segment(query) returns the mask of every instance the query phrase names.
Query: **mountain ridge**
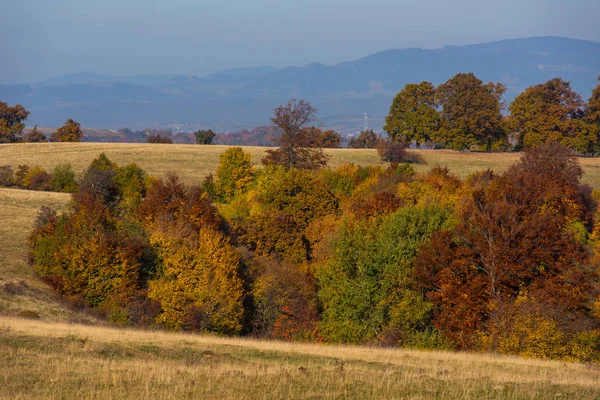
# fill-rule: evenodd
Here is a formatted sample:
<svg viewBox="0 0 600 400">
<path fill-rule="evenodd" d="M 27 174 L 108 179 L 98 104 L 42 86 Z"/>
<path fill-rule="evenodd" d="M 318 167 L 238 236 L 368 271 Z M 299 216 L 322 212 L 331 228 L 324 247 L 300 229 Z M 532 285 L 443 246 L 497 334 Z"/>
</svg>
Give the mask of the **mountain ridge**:
<svg viewBox="0 0 600 400">
<path fill-rule="evenodd" d="M 84 125 L 117 128 L 171 127 L 175 129 L 214 128 L 226 130 L 266 124 L 273 108 L 293 97 L 307 100 L 320 110 L 320 115 L 333 125 L 349 117 L 355 119 L 366 113 L 380 117 L 386 115 L 394 95 L 407 84 L 426 80 L 438 85 L 459 72 L 473 72 L 484 81 L 502 82 L 507 86 L 506 103 L 527 87 L 558 76 L 571 82 L 573 89 L 587 99 L 600 74 L 600 42 L 552 36 L 543 36 L 454 46 L 450 45 L 435 49 L 408 48 L 383 50 L 355 60 L 329 65 L 318 63 L 280 68 L 265 66 L 230 69 L 202 76 L 174 74 L 118 76 L 114 77 L 88 72 L 64 75 L 41 82 L 18 85 L 0 85 L 0 100 L 22 104 L 32 112 L 28 122 L 48 126 L 60 125 L 68 118 L 74 118 Z"/>
</svg>

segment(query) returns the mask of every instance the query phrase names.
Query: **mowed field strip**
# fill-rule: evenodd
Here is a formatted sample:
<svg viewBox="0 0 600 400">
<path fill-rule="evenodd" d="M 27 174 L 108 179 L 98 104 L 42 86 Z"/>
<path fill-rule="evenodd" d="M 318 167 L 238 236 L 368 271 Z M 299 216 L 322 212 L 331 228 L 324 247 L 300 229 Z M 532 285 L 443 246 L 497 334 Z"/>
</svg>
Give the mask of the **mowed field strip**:
<svg viewBox="0 0 600 400">
<path fill-rule="evenodd" d="M 0 381 L 2 398 L 68 398 L 171 399 L 181 398 L 256 399 L 327 399 L 340 398 L 363 399 L 377 398 L 454 399 L 543 399 L 556 398 L 591 399 L 600 397 L 600 366 L 526 359 L 516 357 L 444 352 L 424 352 L 400 349 L 304 344 L 152 331 L 143 331 L 15 319 L 0 317 Z"/>
<path fill-rule="evenodd" d="M 38 165 L 50 171 L 57 164 L 71 163 L 76 172 L 82 172 L 94 158 L 103 152 L 112 160 L 120 165 L 134 162 L 151 174 L 161 178 L 170 173 L 175 173 L 185 182 L 191 184 L 200 184 L 207 174 L 215 172 L 219 162 L 219 156 L 230 146 L 212 145 L 142 144 L 121 143 L 25 143 L 21 144 L 0 144 L 0 165 L 12 165 L 15 169 L 19 164 Z M 413 164 L 417 172 L 424 172 L 437 165 L 449 167 L 450 171 L 463 178 L 474 172 L 491 169 L 498 173 L 503 172 L 520 157 L 520 153 L 495 153 L 461 152 L 445 150 L 408 150 L 419 155 L 424 159 L 425 164 Z M 329 166 L 334 168 L 345 163 L 353 163 L 359 165 L 384 165 L 380 160 L 376 150 L 370 149 L 327 149 L 326 154 L 330 156 Z M 600 189 L 600 158 L 579 158 L 584 171 L 583 182 Z M 244 147 L 245 151 L 250 153 L 255 164 L 260 166 L 260 160 L 265 156 L 266 147 Z"/>
</svg>

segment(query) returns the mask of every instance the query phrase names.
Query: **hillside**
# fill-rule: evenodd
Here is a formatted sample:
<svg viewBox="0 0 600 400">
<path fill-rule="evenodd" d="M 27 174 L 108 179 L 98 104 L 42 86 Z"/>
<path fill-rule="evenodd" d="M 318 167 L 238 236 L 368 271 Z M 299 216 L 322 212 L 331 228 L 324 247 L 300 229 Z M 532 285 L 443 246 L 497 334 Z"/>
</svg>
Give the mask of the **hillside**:
<svg viewBox="0 0 600 400">
<path fill-rule="evenodd" d="M 502 82 L 509 88 L 505 97 L 508 102 L 527 87 L 558 76 L 571 82 L 573 89 L 587 99 L 600 74 L 600 43 L 556 37 L 539 37 L 461 46 L 448 46 L 437 49 L 393 49 L 335 65 L 311 64 L 305 66 L 276 69 L 268 66 L 224 71 L 203 77 L 174 75 L 112 77 L 90 73 L 73 74 L 41 82 L 17 85 L 0 85 L 0 99 L 11 104 L 20 103 L 32 112 L 28 123 L 43 126 L 59 126 L 68 118 L 73 118 L 85 126 L 98 126 L 115 129 L 127 126 L 134 129 L 153 127 L 185 126 L 188 131 L 205 127 L 220 131 L 230 131 L 266 124 L 273 108 L 293 97 L 305 99 L 317 107 L 326 125 L 344 132 L 354 132 L 363 124 L 352 121 L 366 113 L 373 118 L 371 128 L 380 129 L 393 97 L 406 84 L 426 80 L 438 85 L 459 72 L 473 72 L 484 81 Z"/>
<path fill-rule="evenodd" d="M 26 262 L 27 239 L 39 207 L 45 205 L 61 211 L 67 206 L 70 195 L 0 188 L 0 269 L 0 383 L 4 389 L 0 398 L 85 398 L 89 397 L 150 398 L 261 398 L 397 398 L 401 397 L 424 398 L 597 398 L 600 393 L 600 370 L 597 365 L 525 359 L 519 357 L 352 346 L 316 345 L 103 327 L 92 318 L 74 311 L 62 303 Z M 0 145 L 2 164 L 38 164 L 49 169 L 60 163 L 70 162 L 79 173 L 102 151 L 119 164 L 135 162 L 159 177 L 176 170 L 187 183 L 198 183 L 207 174 L 215 171 L 219 156 L 226 146 L 152 145 L 147 144 L 44 143 L 34 144 Z M 425 159 L 427 163 L 414 165 L 422 172 L 439 163 L 463 177 L 474 171 L 489 168 L 502 171 L 519 158 L 517 154 L 462 153 L 447 151 L 414 151 Z M 375 150 L 329 150 L 333 167 L 349 161 L 365 165 L 379 163 Z M 582 158 L 587 181 L 600 188 L 600 179 L 594 159 Z M 265 148 L 246 148 L 257 164 L 264 153 Z M 30 319 L 14 319 L 15 315 Z M 97 324 L 85 326 L 76 323 Z"/>
</svg>

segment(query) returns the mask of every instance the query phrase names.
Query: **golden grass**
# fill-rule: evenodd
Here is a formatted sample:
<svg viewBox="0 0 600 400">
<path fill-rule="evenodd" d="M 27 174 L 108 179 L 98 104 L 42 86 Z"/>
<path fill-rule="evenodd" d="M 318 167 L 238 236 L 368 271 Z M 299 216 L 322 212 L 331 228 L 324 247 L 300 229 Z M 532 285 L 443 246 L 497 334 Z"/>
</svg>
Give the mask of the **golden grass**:
<svg viewBox="0 0 600 400">
<path fill-rule="evenodd" d="M 219 155 L 226 150 L 229 146 L 214 145 L 210 146 L 167 144 L 110 143 L 23 143 L 21 144 L 0 144 L 0 165 L 9 164 L 16 168 L 18 164 L 39 165 L 48 170 L 61 163 L 71 163 L 77 172 L 82 172 L 101 152 L 105 152 L 109 158 L 119 164 L 136 163 L 153 175 L 162 177 L 169 173 L 175 173 L 187 183 L 199 185 L 207 174 L 214 173 L 219 162 Z M 517 153 L 492 153 L 460 152 L 445 150 L 409 150 L 409 152 L 419 154 L 427 163 L 414 165 L 418 172 L 426 171 L 436 165 L 446 166 L 454 173 L 463 178 L 474 172 L 490 168 L 499 173 L 504 171 L 521 156 Z M 326 153 L 330 156 L 329 165 L 335 167 L 344 163 L 353 163 L 359 165 L 382 165 L 376 151 L 371 149 L 327 149 Z M 600 189 L 600 158 L 579 158 L 584 171 L 583 182 Z M 263 147 L 244 147 L 245 151 L 250 152 L 254 163 L 258 165 L 267 148 Z"/>
<path fill-rule="evenodd" d="M 526 359 L 514 357 L 444 352 L 423 352 L 399 349 L 303 344 L 136 330 L 0 318 L 0 395 L 9 398 L 204 398 L 415 398 L 497 398 L 506 399 L 529 398 L 598 398 L 600 394 L 600 366 Z"/>
</svg>

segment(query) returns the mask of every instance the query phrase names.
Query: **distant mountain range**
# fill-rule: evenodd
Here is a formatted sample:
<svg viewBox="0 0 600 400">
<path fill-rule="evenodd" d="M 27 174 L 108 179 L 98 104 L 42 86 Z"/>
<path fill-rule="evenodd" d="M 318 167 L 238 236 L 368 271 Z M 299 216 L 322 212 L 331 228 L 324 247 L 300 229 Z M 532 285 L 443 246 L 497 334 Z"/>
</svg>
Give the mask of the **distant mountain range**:
<svg viewBox="0 0 600 400">
<path fill-rule="evenodd" d="M 600 43 L 557 37 L 539 37 L 507 40 L 466 46 L 451 46 L 430 50 L 414 48 L 389 50 L 373 54 L 361 59 L 330 66 L 316 63 L 300 67 L 275 68 L 268 66 L 227 70 L 202 77 L 175 75 L 106 76 L 92 73 L 71 74 L 35 83 L 15 85 L 0 85 L 0 100 L 13 104 L 20 103 L 31 111 L 28 125 L 59 126 L 70 117 L 87 126 L 116 129 L 126 126 L 134 129 L 172 127 L 175 131 L 208 128 L 220 131 L 230 131 L 267 124 L 273 108 L 293 97 L 308 100 L 317 108 L 326 126 L 346 132 L 360 130 L 363 125 L 363 113 L 369 114 L 371 128 L 380 129 L 395 94 L 407 84 L 426 80 L 438 85 L 459 72 L 473 72 L 484 81 L 503 82 L 508 88 L 506 96 L 507 103 L 527 87 L 558 76 L 571 82 L 573 89 L 587 99 L 600 74 Z"/>
</svg>

